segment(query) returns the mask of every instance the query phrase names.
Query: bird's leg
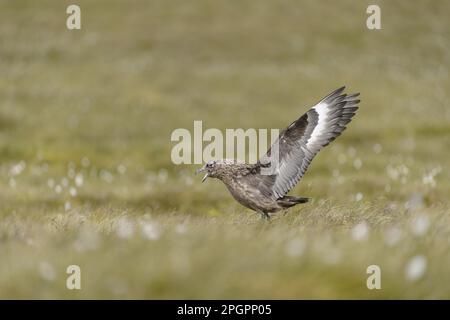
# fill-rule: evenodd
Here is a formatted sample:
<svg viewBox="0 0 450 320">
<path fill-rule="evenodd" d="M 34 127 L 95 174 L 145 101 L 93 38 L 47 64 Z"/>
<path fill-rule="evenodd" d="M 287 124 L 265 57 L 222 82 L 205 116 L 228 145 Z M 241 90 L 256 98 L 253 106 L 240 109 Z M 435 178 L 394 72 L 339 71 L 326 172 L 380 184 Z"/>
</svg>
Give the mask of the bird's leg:
<svg viewBox="0 0 450 320">
<path fill-rule="evenodd" d="M 261 211 L 259 213 L 261 216 L 262 220 L 266 220 L 269 221 L 270 219 L 270 215 L 268 213 Z"/>
</svg>

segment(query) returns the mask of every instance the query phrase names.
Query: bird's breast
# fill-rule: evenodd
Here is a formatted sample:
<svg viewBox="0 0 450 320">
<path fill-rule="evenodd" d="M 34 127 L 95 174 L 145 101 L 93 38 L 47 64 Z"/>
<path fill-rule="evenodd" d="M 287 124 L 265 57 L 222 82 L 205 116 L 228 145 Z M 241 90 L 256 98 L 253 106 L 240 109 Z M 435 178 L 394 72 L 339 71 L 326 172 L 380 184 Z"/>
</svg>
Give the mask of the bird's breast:
<svg viewBox="0 0 450 320">
<path fill-rule="evenodd" d="M 240 203 L 245 206 L 253 210 L 258 211 L 264 211 L 276 204 L 274 200 L 263 195 L 261 191 L 253 186 L 247 181 L 242 177 L 237 177 L 237 176 L 230 179 L 224 180 L 223 181 L 227 187 L 232 196 Z"/>
</svg>

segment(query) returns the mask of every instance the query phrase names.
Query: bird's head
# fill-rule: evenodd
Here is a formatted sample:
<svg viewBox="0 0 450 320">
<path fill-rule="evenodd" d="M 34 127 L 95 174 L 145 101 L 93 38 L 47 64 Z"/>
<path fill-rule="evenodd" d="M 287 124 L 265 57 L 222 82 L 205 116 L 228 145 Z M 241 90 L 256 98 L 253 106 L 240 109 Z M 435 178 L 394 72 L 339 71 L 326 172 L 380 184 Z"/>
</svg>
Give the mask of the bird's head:
<svg viewBox="0 0 450 320">
<path fill-rule="evenodd" d="M 221 178 L 222 173 L 227 169 L 225 168 L 235 163 L 236 162 L 234 160 L 224 159 L 221 160 L 211 160 L 207 162 L 204 166 L 196 170 L 196 174 L 202 173 L 206 173 L 205 174 L 202 179 L 202 183 L 203 182 L 209 177 L 214 178 Z"/>
</svg>

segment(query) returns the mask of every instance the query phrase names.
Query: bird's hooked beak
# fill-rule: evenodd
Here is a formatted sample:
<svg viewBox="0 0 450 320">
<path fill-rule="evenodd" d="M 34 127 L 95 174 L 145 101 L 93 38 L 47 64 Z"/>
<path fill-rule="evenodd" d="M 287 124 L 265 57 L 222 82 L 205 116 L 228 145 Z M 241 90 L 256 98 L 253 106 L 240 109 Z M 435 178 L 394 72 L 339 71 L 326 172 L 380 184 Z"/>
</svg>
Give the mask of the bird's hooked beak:
<svg viewBox="0 0 450 320">
<path fill-rule="evenodd" d="M 203 172 L 205 172 L 207 173 L 203 176 L 202 180 L 202 184 L 209 176 L 209 174 L 210 173 L 206 172 L 206 165 L 204 166 L 203 167 L 196 170 L 195 173 L 196 175 Z"/>
</svg>

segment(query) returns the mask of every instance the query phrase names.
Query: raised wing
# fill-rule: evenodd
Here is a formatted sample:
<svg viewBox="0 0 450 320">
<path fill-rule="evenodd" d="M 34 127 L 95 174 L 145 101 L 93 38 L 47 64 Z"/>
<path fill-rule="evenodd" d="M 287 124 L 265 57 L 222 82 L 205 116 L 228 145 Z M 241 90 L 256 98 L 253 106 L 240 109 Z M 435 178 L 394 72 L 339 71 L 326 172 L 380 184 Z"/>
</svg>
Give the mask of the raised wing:
<svg viewBox="0 0 450 320">
<path fill-rule="evenodd" d="M 272 189 L 274 199 L 281 198 L 295 186 L 305 173 L 311 161 L 318 152 L 342 133 L 355 114 L 359 100 L 357 99 L 359 93 L 349 95 L 343 94 L 345 87 L 341 87 L 324 98 L 301 117 L 280 133 L 279 137 L 269 150 L 266 155 L 261 158 L 259 162 L 261 167 L 270 167 L 270 171 L 266 171 L 263 173 L 266 177 L 263 181 L 264 184 Z M 278 147 L 278 157 L 271 157 L 272 153 L 276 151 Z"/>
</svg>

